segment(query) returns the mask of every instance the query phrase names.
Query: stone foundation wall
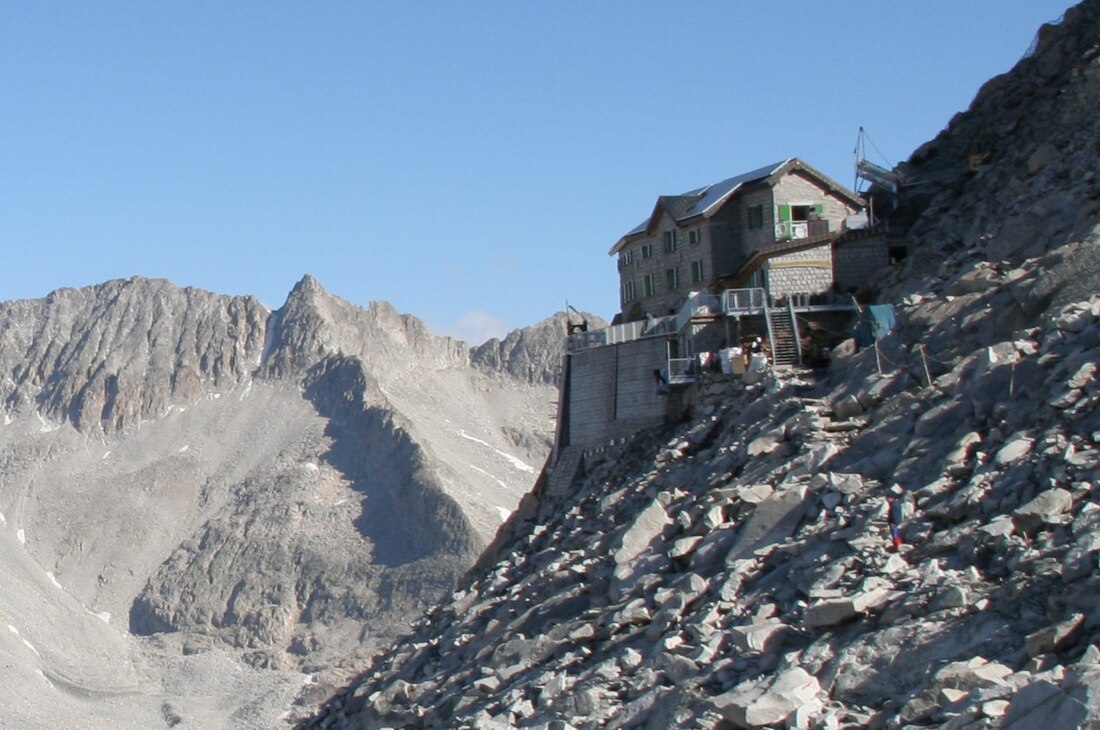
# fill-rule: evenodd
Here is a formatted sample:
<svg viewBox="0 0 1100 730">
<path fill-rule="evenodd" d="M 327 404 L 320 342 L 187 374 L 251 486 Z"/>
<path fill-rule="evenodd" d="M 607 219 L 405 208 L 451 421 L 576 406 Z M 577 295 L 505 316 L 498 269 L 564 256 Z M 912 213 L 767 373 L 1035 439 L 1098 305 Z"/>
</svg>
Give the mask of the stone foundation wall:
<svg viewBox="0 0 1100 730">
<path fill-rule="evenodd" d="M 665 418 L 668 396 L 659 393 L 653 370 L 667 367 L 667 341 L 662 338 L 652 338 L 611 346 L 593 348 L 571 354 L 568 412 L 569 445 L 589 446 L 613 439 L 659 423 Z"/>
<path fill-rule="evenodd" d="M 834 266 L 836 282 L 843 292 L 867 284 L 872 284 L 890 268 L 888 249 L 883 238 L 878 236 L 839 245 L 834 252 Z"/>
</svg>

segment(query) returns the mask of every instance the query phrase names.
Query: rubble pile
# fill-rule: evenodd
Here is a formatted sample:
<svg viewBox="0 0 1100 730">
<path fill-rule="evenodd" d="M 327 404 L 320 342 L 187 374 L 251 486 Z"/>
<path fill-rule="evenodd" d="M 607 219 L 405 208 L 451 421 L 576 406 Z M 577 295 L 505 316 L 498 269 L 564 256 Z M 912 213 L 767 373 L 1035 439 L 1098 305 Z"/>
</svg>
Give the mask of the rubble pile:
<svg viewBox="0 0 1100 730">
<path fill-rule="evenodd" d="M 1092 375 L 1100 356 L 1100 297 L 1058 311 L 1033 333 L 963 360 L 928 387 L 906 375 L 866 375 L 862 389 L 790 376 L 747 388 L 732 380 L 705 385 L 692 422 L 586 455 L 587 475 L 569 495 L 528 500 L 526 523 L 511 526 L 515 540 L 448 602 L 419 619 L 412 636 L 374 666 L 349 692 L 334 699 L 316 727 L 773 727 L 1034 727 L 1036 711 L 1100 720 L 1096 705 L 1077 701 L 1100 689 L 1100 661 L 1094 612 L 1099 594 L 1100 507 L 1095 503 L 1100 484 L 1100 389 Z M 837 467 L 851 453 L 897 452 L 907 514 L 900 551 L 891 550 L 886 503 L 896 482 Z M 874 369 L 874 352 L 855 354 L 848 371 Z M 861 413 L 838 419 L 836 405 L 854 399 Z M 918 470 L 914 463 L 933 459 L 943 468 Z M 1005 387 L 1015 371 L 1017 394 Z"/>
<path fill-rule="evenodd" d="M 1100 726 L 1100 383 L 1100 195 L 1097 96 L 1100 92 L 1100 2 L 1088 0 L 1042 31 L 1034 53 L 980 93 L 971 109 L 914 158 L 914 169 L 945 155 L 983 149 L 982 168 L 940 186 L 912 230 L 913 256 L 884 286 L 883 299 L 897 304 L 898 328 L 862 352 L 851 341 L 836 350 L 828 371 L 768 373 L 759 384 L 717 375 L 697 386 L 689 420 L 583 453 L 583 473 L 564 495 L 537 486 L 451 600 L 420 617 L 410 634 L 302 726 L 325 728 L 815 728 L 1067 729 Z M 992 130 L 1001 137 L 993 148 L 979 138 Z"/>
</svg>

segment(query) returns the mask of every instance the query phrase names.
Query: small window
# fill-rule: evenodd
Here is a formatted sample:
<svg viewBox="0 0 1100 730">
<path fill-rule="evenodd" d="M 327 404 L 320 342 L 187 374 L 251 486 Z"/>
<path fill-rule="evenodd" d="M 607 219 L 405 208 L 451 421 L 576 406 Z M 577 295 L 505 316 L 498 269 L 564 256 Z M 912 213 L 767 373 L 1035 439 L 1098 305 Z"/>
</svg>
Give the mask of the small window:
<svg viewBox="0 0 1100 730">
<path fill-rule="evenodd" d="M 693 229 L 689 231 L 689 244 L 696 245 L 701 242 L 701 231 L 697 229 Z"/>
<path fill-rule="evenodd" d="M 691 262 L 691 279 L 693 284 L 697 284 L 703 282 L 704 275 L 703 262 L 702 260 L 696 260 Z"/>
<path fill-rule="evenodd" d="M 652 258 L 653 254 L 653 243 L 644 243 L 641 248 L 641 254 L 643 259 L 647 259 Z"/>
<path fill-rule="evenodd" d="M 806 221 L 810 219 L 811 212 L 814 212 L 814 206 L 810 205 L 791 205 L 791 221 Z"/>
<path fill-rule="evenodd" d="M 635 283 L 633 279 L 623 282 L 623 290 L 622 294 L 624 303 L 632 302 L 636 298 Z"/>
<path fill-rule="evenodd" d="M 676 231 L 672 230 L 670 231 L 665 231 L 663 235 L 664 245 L 664 250 L 666 253 L 675 251 L 678 245 Z"/>
<path fill-rule="evenodd" d="M 655 282 L 652 274 L 647 274 L 643 276 L 643 280 L 644 296 L 649 297 L 654 296 L 656 292 Z"/>
<path fill-rule="evenodd" d="M 679 281 L 678 268 L 670 268 L 665 271 L 666 281 L 666 287 L 669 291 L 673 291 L 679 288 Z"/>
<path fill-rule="evenodd" d="M 763 204 L 758 204 L 748 208 L 748 228 L 751 230 L 759 229 L 763 227 Z"/>
</svg>

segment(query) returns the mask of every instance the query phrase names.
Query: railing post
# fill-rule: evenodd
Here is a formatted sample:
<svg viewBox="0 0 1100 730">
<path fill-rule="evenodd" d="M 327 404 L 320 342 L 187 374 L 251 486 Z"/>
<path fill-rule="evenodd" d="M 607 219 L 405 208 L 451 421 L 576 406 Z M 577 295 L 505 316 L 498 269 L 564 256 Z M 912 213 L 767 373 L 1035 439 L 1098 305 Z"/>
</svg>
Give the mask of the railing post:
<svg viewBox="0 0 1100 730">
<path fill-rule="evenodd" d="M 771 350 L 771 361 L 774 366 L 775 362 L 775 345 L 774 334 L 770 311 L 770 308 L 765 300 L 764 309 L 765 320 L 768 339 L 768 349 Z"/>
<path fill-rule="evenodd" d="M 799 366 L 803 366 L 803 357 L 798 324 L 793 303 L 793 298 L 788 298 L 788 308 L 797 356 L 797 361 Z"/>
</svg>

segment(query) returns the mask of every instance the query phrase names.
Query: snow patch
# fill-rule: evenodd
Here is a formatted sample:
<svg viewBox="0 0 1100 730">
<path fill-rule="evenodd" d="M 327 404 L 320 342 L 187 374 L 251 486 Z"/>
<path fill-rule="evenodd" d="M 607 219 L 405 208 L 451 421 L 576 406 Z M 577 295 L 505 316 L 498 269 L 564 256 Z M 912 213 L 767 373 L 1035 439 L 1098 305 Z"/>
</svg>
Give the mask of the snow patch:
<svg viewBox="0 0 1100 730">
<path fill-rule="evenodd" d="M 95 614 L 98 618 L 104 622 L 109 624 L 111 620 L 111 613 L 107 611 L 102 611 Z"/>
<path fill-rule="evenodd" d="M 485 446 L 490 449 L 510 463 L 517 469 L 532 474 L 536 473 L 535 469 L 516 457 L 501 450 L 497 449 L 487 442 L 468 434 L 464 430 L 460 430 L 459 435 L 463 438 Z"/>
<path fill-rule="evenodd" d="M 185 453 L 189 450 L 190 446 L 188 445 L 184 445 L 177 450 L 177 453 Z"/>
<path fill-rule="evenodd" d="M 4 426 L 9 425 L 14 422 L 14 420 L 10 415 L 10 414 L 5 413 L 4 418 Z"/>
<path fill-rule="evenodd" d="M 511 514 L 511 510 L 509 510 L 500 506 L 496 506 L 497 511 L 500 516 L 502 523 L 507 521 Z"/>
<path fill-rule="evenodd" d="M 494 476 L 485 470 L 478 467 L 472 464 L 465 464 L 471 469 L 493 480 L 504 489 L 509 489 L 509 485 Z"/>
<path fill-rule="evenodd" d="M 320 470 L 317 464 L 310 462 L 306 462 L 301 465 L 302 468 L 308 471 L 317 472 Z"/>
<path fill-rule="evenodd" d="M 35 414 L 38 418 L 40 422 L 40 426 L 39 433 L 47 433 L 59 430 L 61 426 L 52 423 L 41 414 L 40 412 L 36 411 Z"/>
<path fill-rule="evenodd" d="M 532 474 L 536 473 L 535 469 L 518 458 L 504 452 L 498 451 L 498 453 L 511 463 L 516 469 Z"/>
<path fill-rule="evenodd" d="M 493 448 L 492 445 L 485 441 L 475 437 L 467 434 L 464 430 L 460 430 L 459 435 L 463 438 L 483 445 L 490 448 Z"/>
<path fill-rule="evenodd" d="M 4 513 L 0 513 L 0 525 L 6 525 L 6 519 L 3 514 Z"/>
<path fill-rule="evenodd" d="M 245 386 L 239 397 L 240 402 L 241 401 L 245 400 L 247 396 L 251 393 L 253 383 L 250 379 Z"/>
<path fill-rule="evenodd" d="M 60 589 L 63 589 L 62 585 L 57 579 L 55 575 L 52 571 L 47 571 L 46 574 L 51 583 Z"/>
<path fill-rule="evenodd" d="M 102 460 L 105 460 L 110 457 L 111 453 L 111 451 L 106 451 L 101 457 Z"/>
<path fill-rule="evenodd" d="M 26 540 L 25 530 L 21 528 L 17 532 L 16 536 L 20 544 L 25 544 Z"/>
<path fill-rule="evenodd" d="M 35 647 L 28 641 L 20 636 L 18 629 L 12 624 L 8 624 L 7 626 L 10 632 L 21 639 L 23 643 L 32 651 L 37 655 L 41 656 Z"/>
</svg>

